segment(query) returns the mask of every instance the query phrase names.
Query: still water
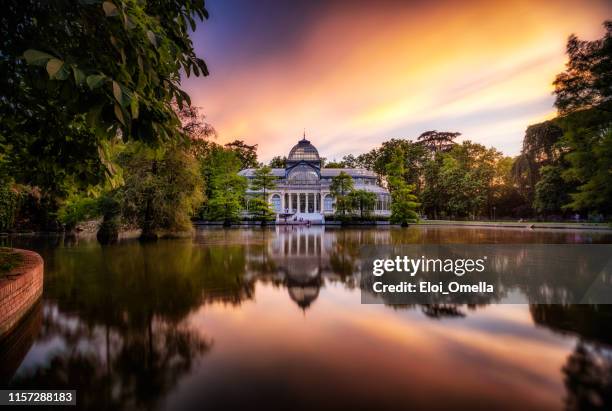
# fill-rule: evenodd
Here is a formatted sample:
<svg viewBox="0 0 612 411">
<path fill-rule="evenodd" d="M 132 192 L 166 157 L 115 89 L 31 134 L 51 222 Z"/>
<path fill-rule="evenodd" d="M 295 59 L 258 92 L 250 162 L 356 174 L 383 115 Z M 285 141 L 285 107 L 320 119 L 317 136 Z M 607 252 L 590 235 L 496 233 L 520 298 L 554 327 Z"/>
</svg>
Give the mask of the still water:
<svg viewBox="0 0 612 411">
<path fill-rule="evenodd" d="M 199 229 L 192 239 L 142 243 L 130 239 L 105 248 L 90 239 L 70 243 L 57 238 L 23 238 L 4 240 L 3 245 L 34 249 L 42 255 L 46 263 L 43 299 L 13 334 L 0 345 L 0 385 L 18 388 L 77 389 L 78 409 L 306 409 L 547 410 L 612 409 L 612 306 L 509 305 L 483 304 L 476 306 L 393 306 L 360 304 L 359 259 L 361 245 L 426 243 L 612 243 L 612 234 L 604 232 L 432 227 L 365 229 L 334 229 L 319 227 L 279 227 L 268 229 Z"/>
</svg>

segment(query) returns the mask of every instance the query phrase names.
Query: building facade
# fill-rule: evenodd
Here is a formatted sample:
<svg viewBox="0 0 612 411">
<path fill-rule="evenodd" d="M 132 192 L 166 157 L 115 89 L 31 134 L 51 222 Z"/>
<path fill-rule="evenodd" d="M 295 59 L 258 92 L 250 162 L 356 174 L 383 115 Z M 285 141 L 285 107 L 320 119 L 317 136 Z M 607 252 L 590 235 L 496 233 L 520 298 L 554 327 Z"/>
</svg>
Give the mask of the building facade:
<svg viewBox="0 0 612 411">
<path fill-rule="evenodd" d="M 390 215 L 390 199 L 389 192 L 378 184 L 378 176 L 374 172 L 364 169 L 352 168 L 334 169 L 321 167 L 321 160 L 317 149 L 304 137 L 291 150 L 287 158 L 286 168 L 272 168 L 272 173 L 277 177 L 276 188 L 269 192 L 268 200 L 277 216 L 277 221 L 309 221 L 315 223 L 324 222 L 326 216 L 332 216 L 335 211 L 335 200 L 330 191 L 330 186 L 333 178 L 343 171 L 352 177 L 355 189 L 361 189 L 376 193 L 377 200 L 373 215 L 382 217 Z M 238 173 L 249 180 L 253 178 L 255 169 L 245 169 Z M 261 195 L 261 193 L 248 189 L 247 196 Z"/>
</svg>

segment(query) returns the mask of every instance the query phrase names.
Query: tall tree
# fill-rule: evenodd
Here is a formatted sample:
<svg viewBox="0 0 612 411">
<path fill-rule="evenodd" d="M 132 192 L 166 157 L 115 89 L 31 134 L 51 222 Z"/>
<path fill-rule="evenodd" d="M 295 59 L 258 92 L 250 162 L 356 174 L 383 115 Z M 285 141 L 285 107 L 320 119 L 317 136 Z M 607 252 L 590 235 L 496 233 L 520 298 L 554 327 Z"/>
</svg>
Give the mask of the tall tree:
<svg viewBox="0 0 612 411">
<path fill-rule="evenodd" d="M 342 170 L 337 176 L 333 177 L 330 186 L 330 191 L 336 201 L 336 214 L 344 218 L 353 210 L 353 204 L 349 195 L 354 189 L 354 183 L 352 177 Z"/>
<path fill-rule="evenodd" d="M 57 208 L 59 200 L 75 189 L 84 190 L 103 181 L 112 171 L 108 148 L 104 143 L 117 138 L 155 143 L 179 139 L 183 135 L 173 102 L 180 106 L 190 103 L 189 97 L 180 87 L 180 73 L 208 75 L 205 62 L 196 56 L 189 33 L 198 21 L 208 17 L 202 0 L 155 2 L 139 2 L 127 0 L 99 1 L 47 1 L 25 0 L 7 2 L 0 17 L 0 83 L 0 113 L 0 155 L 10 159 L 9 167 L 17 182 L 38 187 L 49 209 Z"/>
<path fill-rule="evenodd" d="M 359 190 L 354 190 L 348 194 L 348 200 L 359 213 L 360 219 L 369 218 L 376 205 L 377 197 L 375 193 L 361 189 L 357 189 Z"/>
<path fill-rule="evenodd" d="M 539 181 L 535 184 L 535 193 L 533 206 L 537 213 L 541 215 L 549 215 L 559 213 L 565 205 L 569 202 L 568 187 L 568 183 L 563 179 L 561 167 L 550 165 L 542 168 Z"/>
<path fill-rule="evenodd" d="M 419 136 L 417 140 L 426 147 L 432 151 L 437 152 L 443 152 L 447 151 L 451 149 L 455 143 L 454 140 L 462 134 L 458 132 L 445 132 L 447 131 L 440 132 L 433 130 L 431 131 L 427 131 L 423 133 Z"/>
<path fill-rule="evenodd" d="M 538 124 L 530 125 L 526 130 L 520 155 L 516 159 L 512 169 L 514 180 L 529 206 L 533 204 L 535 192 L 535 186 L 540 177 L 540 168 L 554 164 L 560 159 L 562 152 L 561 148 L 557 144 L 563 136 L 563 131 L 556 121 L 546 121 Z"/>
<path fill-rule="evenodd" d="M 249 168 L 255 168 L 258 166 L 257 155 L 257 144 L 253 145 L 247 145 L 244 141 L 240 140 L 233 140 L 235 141 L 226 144 L 225 147 L 235 152 L 241 163 L 241 167 L 244 169 Z"/>
<path fill-rule="evenodd" d="M 259 197 L 260 202 L 251 200 L 251 204 L 250 211 L 256 215 L 263 225 L 274 217 L 274 213 L 268 200 L 268 195 L 269 191 L 275 189 L 277 177 L 273 175 L 271 167 L 267 166 L 263 166 L 257 168 L 251 181 L 251 189 L 254 191 L 260 192 Z"/>
<path fill-rule="evenodd" d="M 117 162 L 122 168 L 125 184 L 117 191 L 123 220 L 142 229 L 142 239 L 156 238 L 162 233 L 169 232 L 173 233 L 191 230 L 191 218 L 202 204 L 202 181 L 197 162 L 184 147 L 178 146 L 154 149 L 142 144 L 132 143 L 120 154 Z"/>
<path fill-rule="evenodd" d="M 609 113 L 612 97 L 612 21 L 605 21 L 603 24 L 605 31 L 603 38 L 592 41 L 585 41 L 572 34 L 568 39 L 566 50 L 569 60 L 566 66 L 566 70 L 558 75 L 554 82 L 556 99 L 555 104 L 561 115 L 592 108 L 604 111 Z"/>
<path fill-rule="evenodd" d="M 287 159 L 286 156 L 276 156 L 272 158 L 273 159 L 269 162 L 269 166 L 272 168 L 286 168 L 286 163 Z"/>
<path fill-rule="evenodd" d="M 238 175 L 242 165 L 235 152 L 225 149 L 222 147 L 217 147 L 205 161 L 207 165 L 205 169 L 208 173 L 204 176 L 209 182 L 207 186 L 208 192 L 208 198 L 204 208 L 204 213 L 205 217 L 212 220 L 223 221 L 224 225 L 228 226 L 232 223 L 240 220 L 245 198 L 245 193 L 248 185 L 247 178 Z"/>
<path fill-rule="evenodd" d="M 562 117 L 559 120 L 564 130 L 564 135 L 561 143 L 565 153 L 564 158 L 569 166 L 562 174 L 565 180 L 576 187 L 566 208 L 571 210 L 612 215 L 612 185 L 610 175 L 612 164 L 612 71 L 612 21 L 607 21 L 603 23 L 606 31 L 602 38 L 594 41 L 581 41 L 575 35 L 569 38 L 567 46 L 568 61 L 566 70 L 558 75 L 555 81 L 556 105 Z"/>
<path fill-rule="evenodd" d="M 388 180 L 388 184 L 392 200 L 391 205 L 391 222 L 405 226 L 412 222 L 418 221 L 418 215 L 416 211 L 420 205 L 417 202 L 417 197 L 413 194 L 414 186 L 407 183 L 403 177 L 405 173 L 404 166 L 403 153 L 400 148 L 394 154 L 390 162 L 387 167 Z"/>
</svg>

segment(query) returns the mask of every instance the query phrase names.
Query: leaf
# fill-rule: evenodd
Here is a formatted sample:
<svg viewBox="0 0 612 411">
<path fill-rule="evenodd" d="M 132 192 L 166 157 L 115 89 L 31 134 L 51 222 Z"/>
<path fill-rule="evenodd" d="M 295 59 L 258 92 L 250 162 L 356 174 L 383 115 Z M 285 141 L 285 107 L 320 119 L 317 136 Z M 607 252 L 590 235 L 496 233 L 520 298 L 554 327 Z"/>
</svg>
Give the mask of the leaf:
<svg viewBox="0 0 612 411">
<path fill-rule="evenodd" d="M 98 105 L 93 107 L 88 111 L 88 112 L 86 116 L 86 123 L 92 128 L 98 128 L 98 124 L 101 114 L 103 107 L 102 105 Z"/>
<path fill-rule="evenodd" d="M 130 103 L 131 112 L 132 116 L 133 119 L 137 119 L 139 115 L 139 106 L 138 99 L 136 95 L 134 95 Z"/>
<path fill-rule="evenodd" d="M 86 77 L 83 71 L 79 69 L 75 66 L 72 66 L 73 73 L 75 81 L 76 84 L 79 85 L 83 84 L 85 82 L 86 78 Z"/>
<path fill-rule="evenodd" d="M 49 54 L 33 49 L 29 49 L 25 51 L 23 56 L 28 64 L 33 65 L 41 65 L 39 66 L 46 65 L 47 61 L 55 57 Z"/>
<path fill-rule="evenodd" d="M 116 16 L 120 13 L 119 12 L 117 8 L 116 5 L 111 2 L 107 1 L 105 1 L 102 6 L 106 16 L 109 17 Z"/>
<path fill-rule="evenodd" d="M 117 101 L 120 105 L 123 105 L 123 94 L 121 88 L 121 86 L 115 81 L 112 82 L 113 94 L 114 96 Z"/>
<path fill-rule="evenodd" d="M 147 33 L 147 37 L 151 43 L 154 47 L 157 47 L 157 39 L 154 33 L 150 30 L 148 30 Z"/>
<path fill-rule="evenodd" d="M 125 126 L 126 126 L 126 124 L 121 107 L 117 104 L 115 104 L 114 107 L 114 111 L 115 115 L 120 122 Z"/>
<path fill-rule="evenodd" d="M 46 69 L 48 73 L 50 78 L 56 78 L 56 76 L 64 66 L 64 62 L 61 60 L 55 58 L 51 58 L 47 63 L 46 65 Z"/>
<path fill-rule="evenodd" d="M 98 87 L 102 85 L 102 84 L 106 78 L 106 76 L 104 75 L 88 75 L 86 79 L 87 84 L 91 90 L 93 90 Z"/>
</svg>

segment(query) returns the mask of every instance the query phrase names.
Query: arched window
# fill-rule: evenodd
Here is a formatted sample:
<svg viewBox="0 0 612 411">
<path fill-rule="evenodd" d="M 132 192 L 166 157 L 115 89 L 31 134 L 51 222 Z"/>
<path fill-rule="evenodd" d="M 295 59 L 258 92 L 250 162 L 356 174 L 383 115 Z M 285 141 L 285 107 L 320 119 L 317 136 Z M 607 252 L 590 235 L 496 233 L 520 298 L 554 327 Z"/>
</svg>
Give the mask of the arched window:
<svg viewBox="0 0 612 411">
<path fill-rule="evenodd" d="M 332 212 L 333 210 L 333 200 L 332 196 L 328 194 L 324 198 L 324 211 L 327 212 Z"/>
<path fill-rule="evenodd" d="M 319 181 L 319 177 L 316 171 L 312 168 L 306 165 L 302 164 L 297 166 L 291 170 L 289 175 L 288 180 L 290 184 L 302 185 L 306 184 L 317 184 Z"/>
<path fill-rule="evenodd" d="M 281 212 L 281 198 L 279 194 L 273 194 L 271 198 L 271 203 L 275 212 Z"/>
</svg>

